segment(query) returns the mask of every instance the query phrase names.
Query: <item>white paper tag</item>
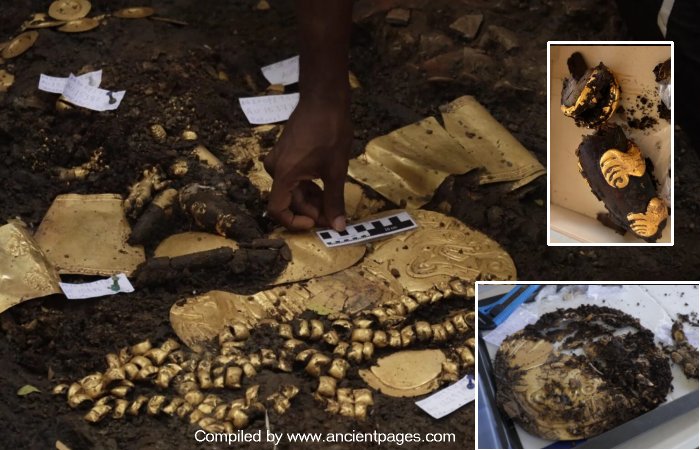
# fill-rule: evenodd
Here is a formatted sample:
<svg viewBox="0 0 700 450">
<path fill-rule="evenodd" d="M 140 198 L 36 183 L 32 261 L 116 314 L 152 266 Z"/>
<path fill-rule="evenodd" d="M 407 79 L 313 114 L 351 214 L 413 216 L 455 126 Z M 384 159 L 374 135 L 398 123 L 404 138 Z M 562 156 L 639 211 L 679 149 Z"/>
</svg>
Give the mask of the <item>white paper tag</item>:
<svg viewBox="0 0 700 450">
<path fill-rule="evenodd" d="M 106 279 L 100 280 L 94 282 L 79 284 L 59 282 L 59 285 L 68 299 L 81 299 L 98 297 L 112 295 L 119 293 L 126 293 L 133 292 L 134 289 L 125 274 L 118 274 Z"/>
<path fill-rule="evenodd" d="M 255 97 L 240 98 L 239 103 L 249 122 L 256 125 L 280 122 L 288 120 L 298 103 L 300 97 L 299 93 L 291 93 L 293 94 L 275 95 Z"/>
<path fill-rule="evenodd" d="M 506 337 L 514 333 L 523 329 L 524 327 L 537 321 L 538 316 L 527 310 L 522 308 L 518 308 L 500 325 L 488 333 L 484 338 L 484 340 L 498 347 Z"/>
<path fill-rule="evenodd" d="M 296 83 L 299 81 L 299 55 L 262 67 L 261 70 L 263 74 L 270 84 L 277 84 L 288 85 Z"/>
<path fill-rule="evenodd" d="M 407 212 L 401 212 L 384 217 L 349 225 L 344 232 L 338 232 L 332 229 L 328 229 L 320 230 L 316 232 L 319 237 L 327 247 L 333 247 L 358 243 L 369 240 L 376 239 L 417 228 L 417 224 Z"/>
<path fill-rule="evenodd" d="M 416 402 L 416 405 L 428 413 L 435 419 L 439 419 L 455 411 L 461 407 L 473 401 L 476 395 L 476 382 L 471 375 L 467 375 L 449 387 L 445 388 L 426 398 Z"/>
<path fill-rule="evenodd" d="M 102 89 L 98 87 L 102 79 L 102 70 L 94 72 L 91 72 L 77 77 L 71 73 L 67 78 L 52 77 L 41 74 L 38 88 L 40 90 L 63 95 L 66 101 L 78 106 L 98 111 L 114 110 L 118 108 L 125 94 L 125 91 L 110 91 Z"/>
</svg>

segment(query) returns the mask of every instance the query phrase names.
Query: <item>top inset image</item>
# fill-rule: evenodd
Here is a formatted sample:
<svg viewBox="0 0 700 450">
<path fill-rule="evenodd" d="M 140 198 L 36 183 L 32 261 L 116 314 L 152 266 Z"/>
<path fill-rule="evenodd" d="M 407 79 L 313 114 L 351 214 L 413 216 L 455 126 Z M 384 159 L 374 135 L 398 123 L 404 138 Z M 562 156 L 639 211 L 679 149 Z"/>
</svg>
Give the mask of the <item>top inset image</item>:
<svg viewBox="0 0 700 450">
<path fill-rule="evenodd" d="M 673 42 L 644 42 L 548 42 L 548 80 L 548 245 L 653 245 L 666 246 L 673 245 L 673 57 Z"/>
</svg>

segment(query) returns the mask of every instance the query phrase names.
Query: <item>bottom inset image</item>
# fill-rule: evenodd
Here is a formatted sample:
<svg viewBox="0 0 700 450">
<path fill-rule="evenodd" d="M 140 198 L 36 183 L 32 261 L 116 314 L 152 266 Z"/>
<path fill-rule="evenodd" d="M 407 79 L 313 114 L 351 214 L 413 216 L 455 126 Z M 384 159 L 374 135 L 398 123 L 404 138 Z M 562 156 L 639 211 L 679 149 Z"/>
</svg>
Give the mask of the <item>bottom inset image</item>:
<svg viewBox="0 0 700 450">
<path fill-rule="evenodd" d="M 528 284 L 514 285 L 478 283 L 477 288 L 478 325 L 478 388 L 477 411 L 478 431 L 477 448 L 698 448 L 699 438 L 698 381 L 698 322 L 699 296 L 698 285 Z"/>
</svg>

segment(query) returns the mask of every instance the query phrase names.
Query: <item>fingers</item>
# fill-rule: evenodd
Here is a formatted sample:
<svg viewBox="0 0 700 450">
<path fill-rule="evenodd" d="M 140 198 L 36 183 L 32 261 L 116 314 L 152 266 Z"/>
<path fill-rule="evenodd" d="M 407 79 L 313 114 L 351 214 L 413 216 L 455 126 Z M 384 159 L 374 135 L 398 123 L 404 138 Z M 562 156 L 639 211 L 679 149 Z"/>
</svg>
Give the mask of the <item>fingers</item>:
<svg viewBox="0 0 700 450">
<path fill-rule="evenodd" d="M 335 176 L 324 179 L 323 204 L 323 214 L 331 227 L 337 231 L 344 231 L 346 226 L 346 221 L 344 203 L 344 176 Z"/>
<path fill-rule="evenodd" d="M 291 208 L 293 197 L 293 192 L 298 186 L 294 185 L 290 186 L 286 186 L 276 180 L 273 184 L 268 200 L 268 212 L 272 218 L 288 229 L 296 231 L 308 230 L 314 226 L 315 220 L 311 217 L 301 214 L 295 214 Z"/>
<path fill-rule="evenodd" d="M 311 218 L 315 221 L 318 226 L 319 220 L 321 217 L 322 202 L 322 192 L 319 186 L 311 181 L 304 180 L 299 183 L 297 188 L 292 191 L 292 196 L 291 209 L 295 212 Z"/>
</svg>

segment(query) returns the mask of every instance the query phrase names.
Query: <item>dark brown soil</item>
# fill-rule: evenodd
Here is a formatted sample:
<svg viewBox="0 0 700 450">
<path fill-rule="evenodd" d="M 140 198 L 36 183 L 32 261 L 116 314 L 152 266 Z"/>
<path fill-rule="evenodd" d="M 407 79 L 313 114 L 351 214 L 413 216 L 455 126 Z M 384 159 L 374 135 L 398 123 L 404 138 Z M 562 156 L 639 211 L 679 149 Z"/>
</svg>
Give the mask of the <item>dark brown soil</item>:
<svg viewBox="0 0 700 450">
<path fill-rule="evenodd" d="M 258 67 L 297 54 L 293 12 L 289 1 L 274 1 L 270 11 L 254 10 L 255 1 L 171 0 L 136 2 L 154 5 L 161 15 L 186 20 L 190 26 L 180 27 L 152 20 L 111 20 L 94 31 L 73 35 L 43 29 L 34 48 L 1 66 L 18 77 L 9 92 L 0 94 L 0 173 L 0 221 L 19 216 L 34 230 L 57 194 L 66 193 L 126 193 L 147 166 L 159 163 L 165 170 L 176 158 L 187 157 L 193 145 L 176 138 L 186 126 L 198 133 L 200 142 L 226 162 L 222 147 L 251 132 L 236 100 L 256 93 L 246 77 L 251 77 L 259 92 L 266 88 Z M 627 38 L 618 16 L 607 1 L 556 2 L 507 0 L 462 2 L 443 0 L 358 1 L 359 10 L 373 5 L 380 10 L 399 4 L 413 9 L 410 23 L 404 27 L 386 24 L 381 11 L 359 22 L 354 29 L 351 68 L 364 86 L 354 92 L 355 152 L 360 152 L 368 140 L 438 111 L 439 106 L 467 93 L 475 96 L 544 163 L 546 159 L 546 40 L 598 40 Z M 3 448 L 52 448 L 58 438 L 72 448 L 196 448 L 192 428 L 177 419 L 145 417 L 90 426 L 61 399 L 48 394 L 55 383 L 104 369 L 104 353 L 149 338 L 157 342 L 173 335 L 168 319 L 169 306 L 182 297 L 214 288 L 251 292 L 261 289 L 269 273 L 255 277 L 204 273 L 188 273 L 164 285 L 140 288 L 134 293 L 95 300 L 69 301 L 60 296 L 30 301 L 0 315 L 0 430 Z M 515 192 L 504 192 L 497 185 L 477 186 L 473 174 L 449 178 L 429 206 L 447 212 L 499 241 L 512 255 L 521 279 L 552 280 L 679 280 L 696 279 L 700 262 L 696 226 L 700 206 L 697 156 L 681 133 L 676 133 L 676 246 L 671 248 L 546 248 L 544 177 Z M 276 431 L 312 431 L 455 432 L 457 444 L 421 448 L 469 448 L 473 446 L 474 410 L 470 405 L 442 420 L 432 420 L 409 400 L 380 397 L 368 422 L 358 423 L 323 414 L 311 397 L 310 380 L 298 375 L 303 391 L 288 414 L 272 421 Z M 36 90 L 39 73 L 61 76 L 91 68 L 104 70 L 103 87 L 128 91 L 118 111 L 101 113 L 77 109 L 61 113 L 55 110 L 56 96 Z M 222 176 L 205 169 L 193 169 L 176 187 L 192 182 L 226 185 L 229 197 L 252 213 L 264 233 L 273 227 L 262 215 L 264 201 L 230 163 Z M 0 23 L 0 42 L 14 35 L 29 13 L 46 11 L 47 1 L 19 0 L 3 5 Z M 81 165 L 100 147 L 109 168 L 82 181 L 60 182 L 51 169 Z M 462 14 L 484 14 L 484 22 L 474 41 L 464 41 L 448 27 Z M 95 14 L 134 5 L 126 0 L 107 0 L 94 3 Z M 164 143 L 155 142 L 147 128 L 156 122 L 162 124 L 170 136 Z M 424 60 L 450 54 L 430 67 L 441 75 L 429 77 L 421 71 Z M 463 47 L 479 49 L 478 57 L 455 61 L 454 54 Z M 43 392 L 20 398 L 15 392 L 24 384 L 36 385 Z M 171 232 L 192 227 L 182 216 L 171 224 Z M 262 375 L 260 383 L 279 382 L 278 375 Z M 228 73 L 228 82 L 214 77 L 220 71 Z M 151 252 L 161 236 L 145 247 Z M 265 426 L 257 420 L 251 430 Z M 351 448 L 341 444 L 324 448 Z"/>
</svg>

